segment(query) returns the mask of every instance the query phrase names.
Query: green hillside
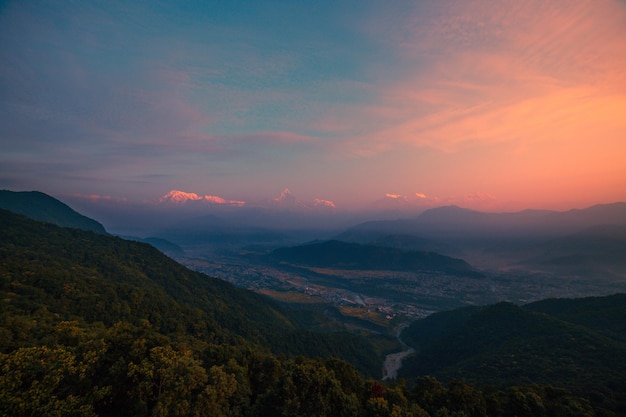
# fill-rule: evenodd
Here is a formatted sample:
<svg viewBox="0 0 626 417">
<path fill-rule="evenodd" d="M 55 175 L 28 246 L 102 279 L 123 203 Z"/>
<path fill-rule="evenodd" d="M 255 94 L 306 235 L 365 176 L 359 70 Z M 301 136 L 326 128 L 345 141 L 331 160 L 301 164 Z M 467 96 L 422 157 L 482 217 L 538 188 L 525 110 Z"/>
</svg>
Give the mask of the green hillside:
<svg viewBox="0 0 626 417">
<path fill-rule="evenodd" d="M 586 327 L 612 338 L 626 342 L 626 294 L 615 294 L 615 295 L 603 297 L 590 297 L 582 299 L 551 299 L 535 302 L 524 306 L 524 309 L 547 314 L 565 321 Z"/>
<path fill-rule="evenodd" d="M 377 373 L 380 359 L 364 339 L 355 335 L 341 335 L 341 343 L 333 343 L 335 335 L 325 334 L 311 335 L 298 329 L 269 298 L 250 291 L 237 288 L 227 282 L 192 271 L 163 255 L 151 245 L 36 222 L 3 211 L 0 222 L 3 286 L 5 293 L 3 311 L 14 316 L 27 315 L 42 309 L 54 317 L 49 327 L 61 321 L 76 320 L 87 323 L 101 323 L 108 327 L 122 320 L 135 325 L 147 322 L 161 334 L 190 336 L 206 341 L 226 341 L 233 343 L 239 339 L 265 346 L 277 353 L 327 356 L 332 355 L 359 360 L 357 366 L 369 373 Z M 9 335 L 0 342 L 4 350 L 21 346 L 20 336 Z M 289 344 L 284 340 L 310 339 L 310 344 L 295 343 Z M 21 276 L 19 281 L 12 280 L 13 276 Z"/>
<path fill-rule="evenodd" d="M 383 417 L 490 416 L 550 415 L 590 417 L 596 415 L 586 399 L 575 396 L 563 389 L 543 385 L 521 386 L 484 391 L 457 380 L 445 385 L 430 377 L 419 379 L 414 386 L 403 383 L 385 384 L 367 377 L 342 357 L 366 369 L 374 362 L 380 371 L 381 358 L 374 356 L 366 340 L 348 333 L 315 333 L 298 329 L 274 303 L 259 295 L 184 268 L 149 245 L 34 221 L 7 211 L 0 211 L 0 415 L 15 416 L 305 416 L 379 416 Z"/>
<path fill-rule="evenodd" d="M 15 213 L 22 214 L 32 219 L 54 224 L 60 226 L 80 229 L 90 231 L 101 234 L 107 234 L 104 228 L 99 222 L 78 213 L 62 202 L 46 194 L 37 191 L 25 192 L 16 192 L 5 190 L 0 190 L 0 209 L 8 210 Z"/>
<path fill-rule="evenodd" d="M 323 242 L 316 242 L 298 246 L 275 249 L 270 255 L 271 259 L 282 262 L 319 267 L 327 267 L 345 269 L 382 270 L 424 271 L 434 271 L 452 274 L 460 274 L 472 276 L 481 275 L 465 261 L 431 252 L 405 251 L 390 247 L 367 245 L 332 240 Z"/>
<path fill-rule="evenodd" d="M 589 398 L 599 409 L 626 410 L 626 345 L 624 341 L 623 326 L 626 297 L 619 296 L 574 300 L 550 300 L 521 307 L 508 303 L 502 303 L 486 307 L 467 308 L 435 314 L 412 324 L 403 334 L 403 341 L 417 349 L 418 354 L 407 360 L 401 374 L 410 378 L 425 375 L 433 375 L 445 381 L 460 378 L 476 384 L 501 387 L 513 384 L 544 384 L 562 387 Z"/>
</svg>

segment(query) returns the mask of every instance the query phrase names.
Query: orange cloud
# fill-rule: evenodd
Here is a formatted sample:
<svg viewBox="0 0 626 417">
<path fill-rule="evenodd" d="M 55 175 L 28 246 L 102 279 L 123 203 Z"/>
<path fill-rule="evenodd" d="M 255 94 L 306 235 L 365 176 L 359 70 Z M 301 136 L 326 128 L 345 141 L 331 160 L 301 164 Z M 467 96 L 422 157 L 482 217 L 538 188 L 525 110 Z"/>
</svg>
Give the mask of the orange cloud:
<svg viewBox="0 0 626 417">
<path fill-rule="evenodd" d="M 405 199 L 405 197 L 401 195 L 397 194 L 393 194 L 387 193 L 386 196 L 387 198 L 394 199 Z"/>
<path fill-rule="evenodd" d="M 405 187 L 414 182 L 415 175 L 431 177 L 430 185 L 445 186 L 450 194 L 464 195 L 473 189 L 482 189 L 507 201 L 521 199 L 534 202 L 568 198 L 601 198 L 605 195 L 625 195 L 618 188 L 626 186 L 626 169 L 623 160 L 626 148 L 626 4 L 616 0 L 554 0 L 506 0 L 495 2 L 484 0 L 425 0 L 415 3 L 413 13 L 407 13 L 404 22 L 392 27 L 367 27 L 400 56 L 404 66 L 397 68 L 393 78 L 386 76 L 387 66 L 381 65 L 377 72 L 378 100 L 374 105 L 354 107 L 334 116 L 339 119 L 362 121 L 368 130 L 352 130 L 335 150 L 349 156 L 390 158 L 401 163 L 415 163 L 415 169 L 404 169 Z M 602 195 L 588 196 L 573 184 L 586 184 L 594 190 L 612 188 Z M 419 155 L 428 155 L 438 163 L 421 160 Z"/>
<path fill-rule="evenodd" d="M 466 147 L 510 141 L 530 142 L 550 140 L 556 136 L 580 136 L 590 131 L 618 132 L 623 136 L 626 124 L 626 93 L 626 7 L 615 0 L 565 0 L 546 2 L 542 0 L 506 1 L 469 0 L 462 2 L 447 0 L 428 0 L 416 3 L 415 9 L 388 39 L 389 44 L 409 62 L 404 73 L 391 80 L 381 80 L 378 105 L 351 109 L 353 118 L 358 116 L 370 129 L 370 133 L 356 134 L 343 149 L 353 155 L 366 156 L 405 145 L 433 148 L 454 153 Z M 585 139 L 590 147 L 597 143 L 598 138 L 588 135 Z M 337 118 L 352 119 L 340 114 Z"/>
</svg>

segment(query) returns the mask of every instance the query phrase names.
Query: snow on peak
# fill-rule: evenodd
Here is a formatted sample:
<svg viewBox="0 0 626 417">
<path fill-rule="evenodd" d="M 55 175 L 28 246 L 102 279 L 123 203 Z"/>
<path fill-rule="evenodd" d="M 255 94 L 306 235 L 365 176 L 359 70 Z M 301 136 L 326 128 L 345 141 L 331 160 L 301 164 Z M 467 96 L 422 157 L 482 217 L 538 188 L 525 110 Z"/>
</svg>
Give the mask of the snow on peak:
<svg viewBox="0 0 626 417">
<path fill-rule="evenodd" d="M 170 202 L 178 204 L 183 204 L 190 200 L 193 201 L 202 200 L 202 197 L 194 193 L 188 193 L 183 191 L 177 190 L 172 190 L 166 194 L 159 199 L 159 202 Z"/>
<path fill-rule="evenodd" d="M 336 206 L 333 201 L 321 199 L 319 198 L 315 198 L 313 202 L 314 207 L 319 207 L 336 208 Z"/>
<path fill-rule="evenodd" d="M 172 190 L 159 199 L 159 202 L 164 203 L 184 204 L 190 201 L 202 201 L 211 204 L 224 205 L 228 205 L 240 207 L 246 204 L 244 201 L 234 200 L 228 200 L 218 196 L 211 195 L 201 196 L 195 193 L 190 193 L 178 190 Z"/>
<path fill-rule="evenodd" d="M 295 203 L 296 199 L 295 195 L 291 193 L 291 191 L 287 188 L 285 188 L 278 197 L 274 198 L 274 201 L 278 202 Z"/>
</svg>

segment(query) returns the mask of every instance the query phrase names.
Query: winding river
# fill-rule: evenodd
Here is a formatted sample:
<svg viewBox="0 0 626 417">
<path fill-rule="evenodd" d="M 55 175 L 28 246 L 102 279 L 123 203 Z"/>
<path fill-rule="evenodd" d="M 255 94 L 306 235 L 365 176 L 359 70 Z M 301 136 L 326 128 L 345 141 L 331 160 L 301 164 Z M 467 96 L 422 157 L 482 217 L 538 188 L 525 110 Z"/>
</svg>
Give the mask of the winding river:
<svg viewBox="0 0 626 417">
<path fill-rule="evenodd" d="M 410 355 L 416 351 L 405 344 L 400 337 L 402 330 L 409 326 L 410 323 L 402 323 L 398 328 L 396 332 L 396 338 L 401 344 L 406 349 L 400 352 L 389 354 L 385 357 L 385 360 L 383 364 L 383 380 L 391 380 L 396 378 L 398 372 L 402 365 L 404 358 Z"/>
</svg>

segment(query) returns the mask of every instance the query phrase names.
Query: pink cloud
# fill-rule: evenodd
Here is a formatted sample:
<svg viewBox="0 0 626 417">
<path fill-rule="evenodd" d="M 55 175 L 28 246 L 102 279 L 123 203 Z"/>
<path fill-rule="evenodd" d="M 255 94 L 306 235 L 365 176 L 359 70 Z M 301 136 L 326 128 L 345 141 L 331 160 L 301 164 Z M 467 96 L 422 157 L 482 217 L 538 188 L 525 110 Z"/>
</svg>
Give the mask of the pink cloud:
<svg viewBox="0 0 626 417">
<path fill-rule="evenodd" d="M 334 142 L 333 151 L 340 155 L 416 164 L 403 170 L 404 179 L 395 179 L 395 184 L 405 189 L 420 176 L 430 176 L 429 185 L 463 197 L 476 188 L 498 196 L 500 202 L 461 197 L 442 199 L 441 203 L 471 205 L 486 209 L 502 205 L 504 201 L 521 201 L 540 206 L 546 201 L 592 199 L 578 184 L 594 190 L 611 189 L 615 199 L 623 195 L 626 119 L 626 4 L 615 0 L 560 0 L 548 2 L 533 0 L 492 2 L 485 0 L 426 0 L 416 3 L 414 13 L 406 13 L 406 21 L 391 28 L 373 25 L 367 30 L 394 51 L 403 63 L 389 78 L 386 64 L 371 68 L 371 76 L 377 79 L 377 99 L 374 104 L 349 106 L 333 115 L 337 120 L 348 120 L 359 128 L 338 131 L 343 140 Z M 607 198 L 599 191 L 594 191 L 596 200 Z"/>
<path fill-rule="evenodd" d="M 614 0 L 563 0 L 546 3 L 540 0 L 490 2 L 486 0 L 453 1 L 449 0 L 428 0 L 416 3 L 416 8 L 395 31 L 383 33 L 390 45 L 409 62 L 415 59 L 419 69 L 411 71 L 411 65 L 406 66 L 407 70 L 393 80 L 381 80 L 377 107 L 352 108 L 354 117 L 378 120 L 380 125 L 367 134 L 355 136 L 345 143 L 344 150 L 357 155 L 370 155 L 400 146 L 429 147 L 455 153 L 464 147 L 513 141 L 532 142 L 549 141 L 556 136 L 581 138 L 592 150 L 600 135 L 607 141 L 626 130 L 626 118 L 618 116 L 626 113 L 626 77 L 623 71 L 626 66 L 626 15 L 624 5 Z M 581 137 L 581 132 L 598 131 L 598 135 Z"/>
<path fill-rule="evenodd" d="M 89 200 L 93 202 L 101 201 L 122 202 L 126 202 L 129 200 L 125 197 L 121 197 L 106 195 L 91 194 L 87 195 L 81 194 L 71 194 L 70 197 L 82 199 Z"/>
</svg>

